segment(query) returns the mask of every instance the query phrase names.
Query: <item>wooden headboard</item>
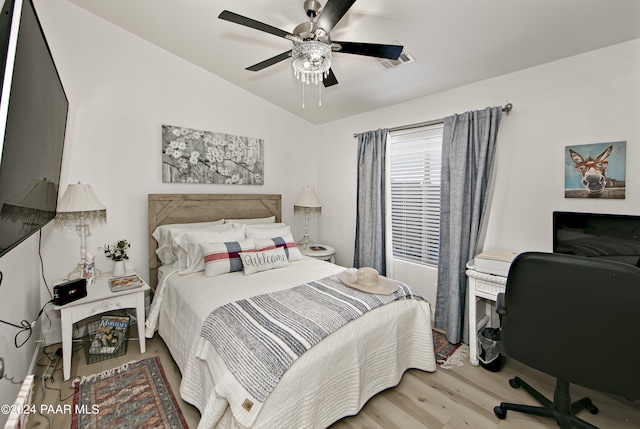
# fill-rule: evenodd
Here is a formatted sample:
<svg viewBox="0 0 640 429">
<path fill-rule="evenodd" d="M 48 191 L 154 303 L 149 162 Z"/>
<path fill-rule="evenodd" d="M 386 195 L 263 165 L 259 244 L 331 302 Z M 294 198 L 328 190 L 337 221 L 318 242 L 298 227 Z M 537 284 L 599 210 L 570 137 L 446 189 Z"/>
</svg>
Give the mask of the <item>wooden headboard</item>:
<svg viewBox="0 0 640 429">
<path fill-rule="evenodd" d="M 161 264 L 156 254 L 157 242 L 151 235 L 155 230 L 157 226 L 168 224 L 212 221 L 227 218 L 237 219 L 266 217 L 275 216 L 277 222 L 281 222 L 281 195 L 277 194 L 148 194 L 149 270 L 149 283 L 154 289 L 158 281 L 157 272 Z"/>
</svg>

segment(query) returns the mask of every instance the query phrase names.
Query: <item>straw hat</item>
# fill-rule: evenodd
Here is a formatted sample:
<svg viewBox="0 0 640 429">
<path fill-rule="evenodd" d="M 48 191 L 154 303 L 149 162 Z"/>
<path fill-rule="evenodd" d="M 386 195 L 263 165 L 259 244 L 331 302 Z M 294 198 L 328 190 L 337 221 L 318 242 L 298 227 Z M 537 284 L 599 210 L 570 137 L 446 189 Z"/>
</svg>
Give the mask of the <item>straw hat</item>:
<svg viewBox="0 0 640 429">
<path fill-rule="evenodd" d="M 387 295 L 394 293 L 398 288 L 398 283 L 378 274 L 376 269 L 369 267 L 364 267 L 359 269 L 354 273 L 347 271 L 342 272 L 339 276 L 340 280 L 347 285 L 353 288 L 361 290 L 369 293 Z"/>
</svg>

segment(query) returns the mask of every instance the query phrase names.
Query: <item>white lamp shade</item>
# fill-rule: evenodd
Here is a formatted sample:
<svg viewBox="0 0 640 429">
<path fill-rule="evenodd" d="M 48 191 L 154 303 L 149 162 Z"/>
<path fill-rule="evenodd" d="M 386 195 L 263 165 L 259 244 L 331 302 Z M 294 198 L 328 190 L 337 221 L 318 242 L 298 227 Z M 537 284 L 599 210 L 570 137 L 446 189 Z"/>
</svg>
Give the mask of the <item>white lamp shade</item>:
<svg viewBox="0 0 640 429">
<path fill-rule="evenodd" d="M 318 210 L 322 209 L 319 203 L 314 189 L 310 186 L 302 187 L 302 190 L 299 196 L 294 205 L 294 208 L 304 208 Z"/>
<path fill-rule="evenodd" d="M 106 221 L 106 208 L 97 198 L 88 184 L 69 184 L 61 200 L 59 201 L 57 209 L 56 223 L 60 224 L 77 223 L 82 219 L 92 223 L 102 223 Z"/>
</svg>

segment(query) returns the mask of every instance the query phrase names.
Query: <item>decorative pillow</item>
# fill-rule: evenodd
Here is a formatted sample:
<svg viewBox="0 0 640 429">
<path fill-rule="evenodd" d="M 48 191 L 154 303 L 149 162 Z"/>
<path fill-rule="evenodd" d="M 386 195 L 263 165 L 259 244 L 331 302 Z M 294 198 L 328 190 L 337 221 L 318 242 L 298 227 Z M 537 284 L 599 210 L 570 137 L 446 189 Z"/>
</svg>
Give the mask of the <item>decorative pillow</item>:
<svg viewBox="0 0 640 429">
<path fill-rule="evenodd" d="M 188 250 L 182 248 L 176 240 L 179 236 L 186 233 L 192 236 L 201 232 L 206 233 L 225 232 L 231 232 L 234 238 L 230 237 L 223 237 L 220 241 L 235 240 L 236 235 L 235 231 L 242 226 L 238 224 L 219 224 L 219 225 L 197 228 L 180 228 L 172 229 L 169 231 L 171 239 L 171 251 L 175 261 L 181 261 L 179 265 L 183 267 L 187 264 Z M 210 240 L 214 242 L 219 240 Z"/>
<path fill-rule="evenodd" d="M 158 226 L 151 235 L 157 241 L 158 245 L 156 253 L 163 264 L 169 264 L 176 260 L 175 256 L 172 251 L 172 241 L 170 233 L 171 230 L 180 229 L 189 229 L 204 228 L 223 225 L 224 221 L 223 219 L 217 221 L 180 224 L 170 224 Z"/>
<path fill-rule="evenodd" d="M 260 224 L 246 225 L 246 237 L 252 236 L 256 239 L 268 239 L 276 237 L 280 237 L 285 235 L 291 233 L 290 226 L 283 223 L 274 223 L 270 224 Z"/>
<path fill-rule="evenodd" d="M 250 275 L 257 272 L 278 268 L 287 267 L 289 264 L 284 248 L 281 247 L 260 252 L 241 253 L 239 254 L 242 261 L 242 265 L 244 266 L 244 275 Z"/>
<path fill-rule="evenodd" d="M 250 224 L 271 224 L 275 223 L 275 216 L 271 216 L 271 217 L 260 218 L 238 219 L 225 219 L 225 223 L 229 223 Z"/>
<path fill-rule="evenodd" d="M 178 253 L 178 274 L 183 275 L 198 272 L 204 270 L 204 262 L 201 249 L 199 243 L 218 242 L 228 242 L 245 240 L 245 225 L 229 224 L 234 226 L 227 230 L 197 230 L 184 232 L 178 235 L 174 240 L 180 250 Z"/>
<path fill-rule="evenodd" d="M 243 268 L 243 263 L 241 259 L 241 254 L 249 255 L 255 252 L 255 243 L 253 238 L 248 238 L 244 240 L 232 242 L 207 242 L 199 244 L 203 257 L 205 275 L 209 277 L 231 272 L 241 271 Z"/>
<path fill-rule="evenodd" d="M 304 257 L 301 252 L 297 247 L 292 235 L 290 233 L 283 236 L 269 239 L 256 239 L 256 251 L 263 251 L 278 248 L 283 248 L 289 261 L 294 261 L 303 259 Z"/>
</svg>

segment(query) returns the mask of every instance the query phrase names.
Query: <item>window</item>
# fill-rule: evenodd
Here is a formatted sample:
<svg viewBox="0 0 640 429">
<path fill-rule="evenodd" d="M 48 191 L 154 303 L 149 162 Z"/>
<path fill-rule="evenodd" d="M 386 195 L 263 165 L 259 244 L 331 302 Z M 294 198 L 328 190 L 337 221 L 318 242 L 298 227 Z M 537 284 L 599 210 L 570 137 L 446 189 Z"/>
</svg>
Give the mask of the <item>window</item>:
<svg viewBox="0 0 640 429">
<path fill-rule="evenodd" d="M 405 260 L 427 265 L 437 265 L 439 253 L 440 200 L 442 144 L 442 123 L 424 127 L 390 132 L 389 165 L 391 220 L 390 226 L 393 258 Z"/>
</svg>

